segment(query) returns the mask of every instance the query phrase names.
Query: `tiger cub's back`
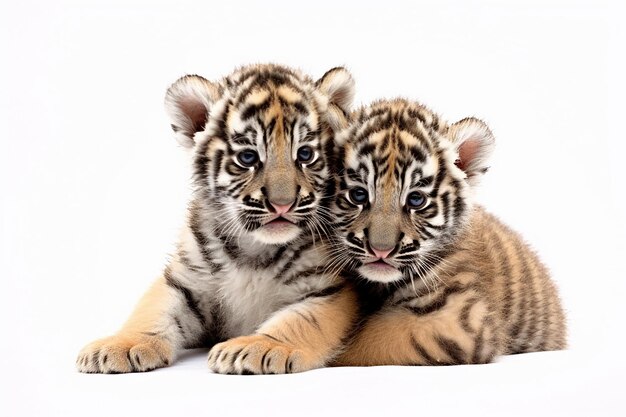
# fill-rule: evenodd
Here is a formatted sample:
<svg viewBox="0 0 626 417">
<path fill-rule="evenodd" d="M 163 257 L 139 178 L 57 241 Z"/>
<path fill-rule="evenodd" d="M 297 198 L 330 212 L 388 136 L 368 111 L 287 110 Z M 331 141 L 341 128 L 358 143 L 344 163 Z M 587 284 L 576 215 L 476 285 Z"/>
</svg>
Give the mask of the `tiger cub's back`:
<svg viewBox="0 0 626 417">
<path fill-rule="evenodd" d="M 498 354 L 522 353 L 527 352 L 564 349 L 566 345 L 566 321 L 556 287 L 550 279 L 548 271 L 531 248 L 524 242 L 520 235 L 505 225 L 499 219 L 476 206 L 465 239 L 459 239 L 464 255 L 460 254 L 459 261 L 469 263 L 476 270 L 482 272 L 476 284 L 486 296 L 492 310 L 491 318 L 499 323 L 494 327 L 500 331 L 493 335 L 495 344 L 500 347 Z"/>
</svg>

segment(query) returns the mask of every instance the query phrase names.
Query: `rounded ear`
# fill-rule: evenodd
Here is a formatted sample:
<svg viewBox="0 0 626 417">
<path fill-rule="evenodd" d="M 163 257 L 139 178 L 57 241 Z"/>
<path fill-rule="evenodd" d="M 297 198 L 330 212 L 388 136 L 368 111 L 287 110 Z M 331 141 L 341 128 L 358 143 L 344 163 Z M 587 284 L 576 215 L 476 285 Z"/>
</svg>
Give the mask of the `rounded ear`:
<svg viewBox="0 0 626 417">
<path fill-rule="evenodd" d="M 167 91 L 165 99 L 165 103 L 166 111 L 171 120 L 176 139 L 183 147 L 192 147 L 194 144 L 194 137 L 195 133 L 204 130 L 207 122 L 209 113 L 212 105 L 219 97 L 219 88 L 213 83 L 197 75 L 187 75 L 177 80 Z"/>
<path fill-rule="evenodd" d="M 355 92 L 355 83 L 350 73 L 344 67 L 335 67 L 324 74 L 316 83 L 316 85 L 320 92 L 328 98 L 327 120 L 333 130 L 337 131 L 347 127 Z"/>
<path fill-rule="evenodd" d="M 483 121 L 476 118 L 471 117 L 458 121 L 450 126 L 448 132 L 448 136 L 458 151 L 458 158 L 454 163 L 467 174 L 468 182 L 472 185 L 478 184 L 480 178 L 488 169 L 488 160 L 495 146 L 495 139 L 490 129 Z"/>
</svg>

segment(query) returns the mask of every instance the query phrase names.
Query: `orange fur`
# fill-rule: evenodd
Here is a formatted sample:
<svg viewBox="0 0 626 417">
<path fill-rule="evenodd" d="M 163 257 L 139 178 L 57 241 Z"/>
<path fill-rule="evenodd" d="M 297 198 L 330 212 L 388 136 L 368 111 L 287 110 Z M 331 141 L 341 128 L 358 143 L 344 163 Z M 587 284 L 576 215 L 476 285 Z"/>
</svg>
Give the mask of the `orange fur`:
<svg viewBox="0 0 626 417">
<path fill-rule="evenodd" d="M 366 320 L 343 354 L 336 359 L 334 365 L 427 365 L 490 362 L 496 355 L 544 350 L 564 349 L 566 345 L 566 326 L 557 293 L 545 269 L 536 256 L 522 241 L 520 237 L 492 216 L 478 208 L 453 254 L 445 259 L 446 263 L 434 271 L 445 283 L 428 295 L 431 300 L 444 300 L 445 305 L 426 314 L 417 314 L 404 307 L 387 307 Z M 517 327 L 529 327 L 533 321 L 536 327 L 532 333 L 511 337 Z M 513 309 L 509 312 L 505 311 L 509 289 L 513 290 Z M 540 307 L 534 311 L 527 310 L 533 299 L 537 305 L 549 306 L 546 315 Z M 501 263 L 504 257 L 510 265 L 510 273 L 506 275 Z M 523 273 L 522 262 L 531 267 L 532 273 Z M 455 291 L 445 296 L 446 290 L 454 287 Z M 496 236 L 502 243 L 493 244 Z"/>
<path fill-rule="evenodd" d="M 208 360 L 210 368 L 219 373 L 283 373 L 300 372 L 324 366 L 336 353 L 353 325 L 357 316 L 357 305 L 355 293 L 349 285 L 335 294 L 291 307 L 279 312 L 259 329 L 257 334 L 234 338 L 216 345 L 210 351 Z"/>
</svg>

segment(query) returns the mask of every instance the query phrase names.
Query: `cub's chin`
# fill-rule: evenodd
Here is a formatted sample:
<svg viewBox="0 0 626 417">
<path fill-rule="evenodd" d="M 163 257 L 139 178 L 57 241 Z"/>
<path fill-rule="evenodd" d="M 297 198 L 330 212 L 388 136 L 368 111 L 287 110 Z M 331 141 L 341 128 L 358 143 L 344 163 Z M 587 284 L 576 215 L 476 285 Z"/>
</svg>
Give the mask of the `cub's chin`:
<svg viewBox="0 0 626 417">
<path fill-rule="evenodd" d="M 299 236 L 301 229 L 296 225 L 286 220 L 278 219 L 266 224 L 253 232 L 252 233 L 252 237 L 257 241 L 261 243 L 274 245 L 287 243 L 293 240 Z"/>
<path fill-rule="evenodd" d="M 374 282 L 388 283 L 393 282 L 401 279 L 403 275 L 398 269 L 381 261 L 377 261 L 362 265 L 356 270 L 362 277 Z"/>
</svg>

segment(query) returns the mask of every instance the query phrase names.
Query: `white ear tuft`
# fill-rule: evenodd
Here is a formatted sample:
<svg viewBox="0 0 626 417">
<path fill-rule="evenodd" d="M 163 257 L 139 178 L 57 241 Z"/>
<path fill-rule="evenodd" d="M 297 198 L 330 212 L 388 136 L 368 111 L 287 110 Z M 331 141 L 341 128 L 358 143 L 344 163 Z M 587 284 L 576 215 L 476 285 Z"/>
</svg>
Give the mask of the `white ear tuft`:
<svg viewBox="0 0 626 417">
<path fill-rule="evenodd" d="M 329 100 L 327 119 L 332 128 L 336 131 L 346 127 L 348 123 L 355 92 L 355 83 L 350 73 L 345 68 L 337 67 L 326 72 L 316 83 L 318 88 Z"/>
<path fill-rule="evenodd" d="M 213 104 L 219 97 L 219 90 L 217 86 L 202 77 L 195 75 L 187 75 L 176 81 L 168 90 L 166 94 L 165 101 L 166 111 L 171 119 L 172 125 L 176 138 L 181 145 L 187 147 L 191 147 L 195 144 L 193 138 L 195 133 L 204 130 L 208 117 L 210 109 Z"/>
<path fill-rule="evenodd" d="M 470 117 L 462 120 L 451 125 L 448 132 L 448 135 L 458 151 L 458 158 L 455 164 L 467 174 L 468 182 L 472 185 L 476 185 L 479 181 L 480 177 L 489 169 L 488 160 L 495 146 L 495 139 L 491 131 L 485 123 L 478 119 Z"/>
</svg>

